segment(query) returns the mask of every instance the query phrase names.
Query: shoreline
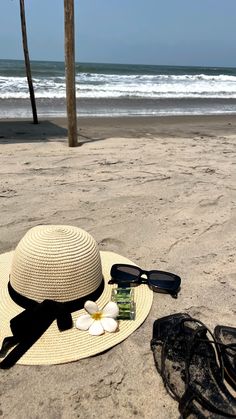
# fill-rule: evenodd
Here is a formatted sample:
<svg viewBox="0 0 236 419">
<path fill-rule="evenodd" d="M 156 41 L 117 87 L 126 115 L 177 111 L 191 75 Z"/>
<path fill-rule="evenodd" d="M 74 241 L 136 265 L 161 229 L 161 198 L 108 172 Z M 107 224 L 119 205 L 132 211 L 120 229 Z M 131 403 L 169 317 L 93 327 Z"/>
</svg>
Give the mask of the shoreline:
<svg viewBox="0 0 236 419">
<path fill-rule="evenodd" d="M 159 98 L 155 99 L 147 98 L 84 98 L 77 95 L 77 113 L 78 117 L 94 117 L 98 118 L 107 116 L 112 117 L 136 117 L 191 116 L 207 116 L 236 115 L 236 99 L 228 98 Z M 31 111 L 31 107 L 29 98 L 21 99 L 23 98 L 13 99 L 0 99 L 0 119 L 12 117 L 25 118 L 30 117 Z M 45 118 L 66 117 L 66 98 L 36 98 L 36 104 L 39 117 Z"/>
</svg>

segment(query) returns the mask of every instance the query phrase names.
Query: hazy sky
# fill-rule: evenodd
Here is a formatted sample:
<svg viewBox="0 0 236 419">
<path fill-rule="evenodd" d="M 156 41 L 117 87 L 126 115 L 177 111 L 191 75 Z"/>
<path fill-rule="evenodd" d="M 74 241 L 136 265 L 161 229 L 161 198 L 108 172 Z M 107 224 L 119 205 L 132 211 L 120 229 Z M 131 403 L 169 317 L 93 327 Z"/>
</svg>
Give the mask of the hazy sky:
<svg viewBox="0 0 236 419">
<path fill-rule="evenodd" d="M 76 42 L 76 61 L 83 62 L 122 63 L 177 65 L 236 66 L 236 0 L 75 0 Z M 62 61 L 64 57 L 64 0 L 25 0 L 30 58 L 36 60 L 57 60 Z M 13 59 L 23 59 L 21 39 L 19 5 L 19 0 L 0 0 L 0 58 Z"/>
</svg>

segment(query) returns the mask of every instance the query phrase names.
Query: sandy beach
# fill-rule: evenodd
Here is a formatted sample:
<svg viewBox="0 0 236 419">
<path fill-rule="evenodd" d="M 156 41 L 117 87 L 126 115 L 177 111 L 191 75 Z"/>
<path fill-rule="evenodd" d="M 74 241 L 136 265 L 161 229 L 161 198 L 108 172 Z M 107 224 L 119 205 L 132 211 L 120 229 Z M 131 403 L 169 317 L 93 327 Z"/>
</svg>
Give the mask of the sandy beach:
<svg viewBox="0 0 236 419">
<path fill-rule="evenodd" d="M 28 229 L 39 224 L 66 224 L 78 226 L 89 232 L 97 241 L 101 250 L 111 250 L 127 257 L 145 270 L 158 269 L 174 272 L 182 277 L 181 291 L 177 300 L 163 294 L 155 293 L 152 309 L 144 324 L 124 342 L 103 354 L 73 363 L 56 366 L 17 366 L 0 374 L 0 416 L 5 418 L 34 419 L 44 417 L 48 419 L 99 418 L 105 419 L 120 418 L 174 419 L 179 417 L 177 404 L 167 393 L 155 367 L 150 346 L 153 320 L 172 313 L 185 312 L 199 319 L 212 329 L 219 323 L 236 327 L 236 270 L 235 266 L 236 256 L 235 225 L 236 219 L 236 116 L 201 117 L 123 118 L 84 118 L 78 120 L 79 136 L 79 147 L 67 148 L 66 119 L 43 120 L 37 127 L 29 121 L 0 120 L 0 253 L 12 250 Z"/>
</svg>

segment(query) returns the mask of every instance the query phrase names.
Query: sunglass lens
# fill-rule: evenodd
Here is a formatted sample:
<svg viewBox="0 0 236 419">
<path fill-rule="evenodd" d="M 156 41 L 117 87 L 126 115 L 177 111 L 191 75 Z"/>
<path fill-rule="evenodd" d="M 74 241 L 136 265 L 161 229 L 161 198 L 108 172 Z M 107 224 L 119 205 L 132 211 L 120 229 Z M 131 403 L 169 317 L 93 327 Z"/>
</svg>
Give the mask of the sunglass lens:
<svg viewBox="0 0 236 419">
<path fill-rule="evenodd" d="M 136 282 L 140 274 L 140 272 L 138 268 L 130 266 L 131 265 L 113 265 L 112 269 L 111 270 L 111 274 L 112 278 L 117 280 L 121 282 L 125 282 L 129 283 Z"/>
<path fill-rule="evenodd" d="M 174 291 L 178 289 L 180 285 L 180 278 L 176 275 L 168 273 L 162 272 L 151 272 L 149 276 L 149 282 L 152 287 L 168 291 Z"/>
</svg>

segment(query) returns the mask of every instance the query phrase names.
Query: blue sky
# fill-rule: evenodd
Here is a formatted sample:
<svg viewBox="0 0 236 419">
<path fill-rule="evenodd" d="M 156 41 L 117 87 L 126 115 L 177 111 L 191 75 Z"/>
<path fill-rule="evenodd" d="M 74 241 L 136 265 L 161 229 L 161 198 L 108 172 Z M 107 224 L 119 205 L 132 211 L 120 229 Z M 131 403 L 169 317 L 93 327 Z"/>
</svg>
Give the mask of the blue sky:
<svg viewBox="0 0 236 419">
<path fill-rule="evenodd" d="M 176 65 L 229 66 L 236 66 L 236 0 L 75 0 L 76 42 L 76 60 L 80 62 L 122 63 L 145 64 Z M 30 58 L 36 60 L 55 60 L 62 61 L 64 57 L 64 29 L 63 0 L 25 0 Z M 0 0 L 0 58 L 13 59 L 23 59 L 21 39 L 19 9 L 19 0 Z"/>
</svg>

